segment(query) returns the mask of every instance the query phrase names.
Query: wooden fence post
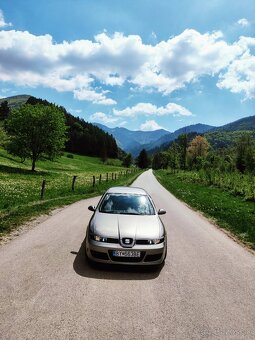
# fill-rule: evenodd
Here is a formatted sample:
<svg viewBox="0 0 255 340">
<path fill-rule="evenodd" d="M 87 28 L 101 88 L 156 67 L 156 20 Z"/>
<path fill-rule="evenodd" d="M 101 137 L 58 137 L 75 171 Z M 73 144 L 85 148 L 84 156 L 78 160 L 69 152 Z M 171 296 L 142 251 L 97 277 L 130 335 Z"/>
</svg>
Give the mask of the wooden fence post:
<svg viewBox="0 0 255 340">
<path fill-rule="evenodd" d="M 75 183 L 77 176 L 73 176 L 72 185 L 72 191 L 74 191 L 75 185 Z"/>
<path fill-rule="evenodd" d="M 41 199 L 45 198 L 44 197 L 44 194 L 45 190 L 46 180 L 43 180 L 42 184 L 41 193 Z"/>
<path fill-rule="evenodd" d="M 115 172 L 115 182 L 117 178 L 117 174 Z"/>
<path fill-rule="evenodd" d="M 99 184 L 101 184 L 102 176 L 100 173 L 99 180 Z"/>
<path fill-rule="evenodd" d="M 93 176 L 93 188 L 95 185 L 95 176 Z"/>
</svg>

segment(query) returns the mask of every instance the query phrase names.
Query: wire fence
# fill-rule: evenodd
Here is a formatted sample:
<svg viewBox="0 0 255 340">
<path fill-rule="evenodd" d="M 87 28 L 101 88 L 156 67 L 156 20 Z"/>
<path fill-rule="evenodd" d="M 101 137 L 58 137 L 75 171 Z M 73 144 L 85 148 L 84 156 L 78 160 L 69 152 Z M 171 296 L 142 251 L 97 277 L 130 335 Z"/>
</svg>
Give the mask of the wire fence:
<svg viewBox="0 0 255 340">
<path fill-rule="evenodd" d="M 75 192 L 76 191 L 80 191 L 81 187 L 85 188 L 85 187 L 89 188 L 90 187 L 94 188 L 95 186 L 100 185 L 104 183 L 116 181 L 129 177 L 129 176 L 134 174 L 139 171 L 137 168 L 131 168 L 133 169 L 128 169 L 124 171 L 102 173 L 88 176 L 84 176 L 74 175 L 70 181 L 70 184 L 69 191 Z M 43 200 L 47 191 L 47 181 L 48 180 L 44 179 L 42 181 L 40 197 Z M 66 186 L 65 189 L 67 189 Z"/>
</svg>

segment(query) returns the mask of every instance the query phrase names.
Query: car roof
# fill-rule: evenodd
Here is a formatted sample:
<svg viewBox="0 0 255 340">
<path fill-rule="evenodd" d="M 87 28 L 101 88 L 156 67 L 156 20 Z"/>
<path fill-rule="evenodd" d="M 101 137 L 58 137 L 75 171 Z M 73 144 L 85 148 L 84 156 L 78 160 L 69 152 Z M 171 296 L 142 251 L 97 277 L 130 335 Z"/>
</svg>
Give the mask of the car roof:
<svg viewBox="0 0 255 340">
<path fill-rule="evenodd" d="M 119 186 L 117 187 L 112 187 L 107 190 L 107 193 L 122 194 L 135 194 L 144 195 L 148 195 L 146 191 L 144 189 L 136 187 L 129 187 L 123 186 Z"/>
</svg>

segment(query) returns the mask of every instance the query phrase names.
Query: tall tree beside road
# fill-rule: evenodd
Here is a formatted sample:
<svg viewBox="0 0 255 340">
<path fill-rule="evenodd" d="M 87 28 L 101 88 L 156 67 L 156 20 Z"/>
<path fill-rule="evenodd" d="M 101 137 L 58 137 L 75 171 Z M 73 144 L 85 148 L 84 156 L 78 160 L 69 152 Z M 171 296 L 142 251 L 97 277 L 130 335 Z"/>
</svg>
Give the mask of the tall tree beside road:
<svg viewBox="0 0 255 340">
<path fill-rule="evenodd" d="M 150 164 L 150 160 L 145 149 L 143 149 L 140 153 L 137 159 L 137 164 L 139 168 L 144 169 L 148 168 Z"/>
<path fill-rule="evenodd" d="M 34 105 L 26 104 L 15 110 L 8 117 L 6 124 L 6 129 L 10 139 L 7 145 L 7 151 L 12 154 L 17 156 L 24 160 L 28 158 L 32 160 L 32 171 L 34 171 L 36 162 L 39 159 L 43 156 L 48 156 L 51 160 L 60 155 L 60 152 L 64 147 L 66 139 L 66 129 L 64 113 L 56 107 L 52 106 L 47 106 L 39 104 Z"/>
<path fill-rule="evenodd" d="M 123 160 L 122 165 L 126 167 L 130 167 L 132 163 L 132 155 L 129 153 L 128 153 Z"/>
<path fill-rule="evenodd" d="M 179 146 L 180 150 L 180 156 L 179 158 L 181 170 L 182 169 L 186 170 L 187 156 L 188 140 L 188 136 L 185 132 L 184 134 L 179 135 L 177 139 L 177 142 Z"/>
</svg>

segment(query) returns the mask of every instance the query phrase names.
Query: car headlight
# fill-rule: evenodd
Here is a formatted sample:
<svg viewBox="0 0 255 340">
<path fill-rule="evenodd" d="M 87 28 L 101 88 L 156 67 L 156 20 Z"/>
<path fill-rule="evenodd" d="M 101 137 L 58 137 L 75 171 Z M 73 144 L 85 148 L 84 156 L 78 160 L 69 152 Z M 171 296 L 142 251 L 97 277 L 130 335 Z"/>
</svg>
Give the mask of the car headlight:
<svg viewBox="0 0 255 340">
<path fill-rule="evenodd" d="M 91 239 L 92 239 L 98 242 L 107 242 L 107 238 L 105 237 L 104 237 L 97 235 L 90 235 Z"/>
<path fill-rule="evenodd" d="M 151 244 L 158 244 L 163 242 L 164 240 L 164 238 L 160 238 L 162 239 L 156 239 L 148 240 L 148 243 Z"/>
</svg>

